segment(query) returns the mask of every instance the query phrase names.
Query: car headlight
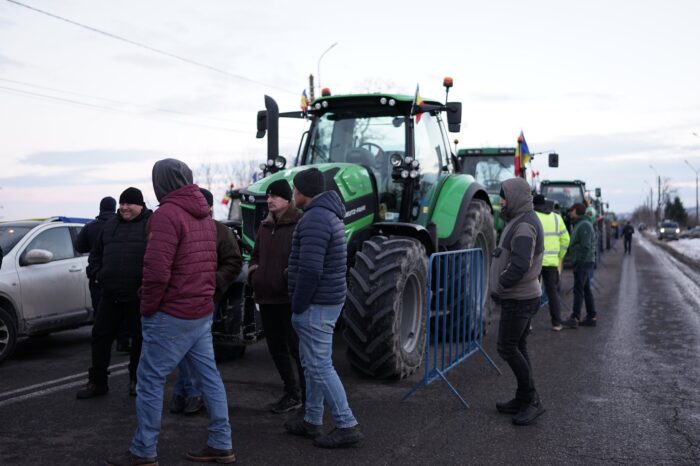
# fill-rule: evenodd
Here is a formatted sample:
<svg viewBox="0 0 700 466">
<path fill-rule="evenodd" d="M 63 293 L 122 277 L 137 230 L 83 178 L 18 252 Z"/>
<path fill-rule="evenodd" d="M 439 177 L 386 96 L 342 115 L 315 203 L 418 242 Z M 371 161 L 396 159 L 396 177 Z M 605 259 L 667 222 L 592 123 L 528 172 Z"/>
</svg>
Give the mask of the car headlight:
<svg viewBox="0 0 700 466">
<path fill-rule="evenodd" d="M 680 229 L 678 228 L 675 230 L 676 234 L 679 234 L 680 233 Z"/>
<path fill-rule="evenodd" d="M 662 227 L 660 230 L 660 233 L 664 233 L 665 231 L 664 227 L 663 229 Z"/>
</svg>

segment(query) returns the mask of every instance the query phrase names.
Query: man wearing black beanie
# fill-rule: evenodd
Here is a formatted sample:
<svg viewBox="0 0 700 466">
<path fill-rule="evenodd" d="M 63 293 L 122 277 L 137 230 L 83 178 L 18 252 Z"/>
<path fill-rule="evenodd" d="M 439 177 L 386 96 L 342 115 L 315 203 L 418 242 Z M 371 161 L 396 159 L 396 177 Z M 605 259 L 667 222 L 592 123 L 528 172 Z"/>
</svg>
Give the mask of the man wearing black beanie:
<svg viewBox="0 0 700 466">
<path fill-rule="evenodd" d="M 288 420 L 284 426 L 289 433 L 313 438 L 313 445 L 325 448 L 349 447 L 358 444 L 364 437 L 349 406 L 344 388 L 333 366 L 332 351 L 333 330 L 339 317 L 346 298 L 347 251 L 344 226 L 345 207 L 336 191 L 325 191 L 324 175 L 316 168 L 310 168 L 298 173 L 294 178 L 294 199 L 298 207 L 304 209 L 304 214 L 294 232 L 289 262 L 288 278 L 292 312 L 292 324 L 299 337 L 299 349 L 307 385 L 304 417 Z M 327 434 L 322 433 L 324 400 L 330 410 L 336 428 Z"/>
<path fill-rule="evenodd" d="M 266 190 L 267 198 L 268 215 L 261 223 L 256 235 L 255 242 L 248 271 L 248 280 L 255 293 L 255 300 L 259 307 L 268 349 L 284 385 L 284 395 L 270 407 L 272 412 L 279 414 L 295 410 L 302 406 L 306 387 L 299 354 L 299 339 L 293 327 L 291 305 L 288 293 L 287 271 L 294 230 L 300 217 L 299 211 L 291 201 L 292 191 L 288 182 L 283 178 L 271 183 Z"/>
</svg>

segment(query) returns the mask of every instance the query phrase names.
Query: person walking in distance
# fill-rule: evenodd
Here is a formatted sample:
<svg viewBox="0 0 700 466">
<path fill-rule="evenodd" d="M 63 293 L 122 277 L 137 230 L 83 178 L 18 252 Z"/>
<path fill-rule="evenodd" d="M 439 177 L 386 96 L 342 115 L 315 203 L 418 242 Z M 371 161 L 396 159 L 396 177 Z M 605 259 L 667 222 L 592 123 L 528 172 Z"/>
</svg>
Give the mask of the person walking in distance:
<svg viewBox="0 0 700 466">
<path fill-rule="evenodd" d="M 631 247 L 633 234 L 636 232 L 630 221 L 627 221 L 622 231 L 623 235 L 624 249 L 624 253 L 631 254 Z"/>
<path fill-rule="evenodd" d="M 216 227 L 204 196 L 193 182 L 192 172 L 186 164 L 178 160 L 169 158 L 155 162 L 152 173 L 153 187 L 160 206 L 154 213 L 148 226 L 148 243 L 144 260 L 140 310 L 142 315 L 143 347 L 138 373 L 136 408 L 137 426 L 129 451 L 121 457 L 106 460 L 106 465 L 157 465 L 157 444 L 161 426 L 165 380 L 183 358 L 187 358 L 194 377 L 198 380 L 209 417 L 207 445 L 202 450 L 186 452 L 186 459 L 199 462 L 233 463 L 236 459 L 233 453 L 226 392 L 214 359 L 211 328 L 217 266 Z"/>
<path fill-rule="evenodd" d="M 498 353 L 508 364 L 517 380 L 517 387 L 514 398 L 507 402 L 496 403 L 496 407 L 499 412 L 513 415 L 512 422 L 516 425 L 529 425 L 545 410 L 535 387 L 532 366 L 527 347 L 527 338 L 530 332 L 531 322 L 540 305 L 541 289 L 538 279 L 541 273 L 544 250 L 544 234 L 542 225 L 533 209 L 533 201 L 529 184 L 522 178 L 513 178 L 503 182 L 500 191 L 501 215 L 506 222 L 506 226 L 501 235 L 499 246 L 494 250 L 489 279 L 489 293 L 494 302 L 501 307 L 497 346 Z"/>
<path fill-rule="evenodd" d="M 75 395 L 79 400 L 108 394 L 108 369 L 111 358 L 112 344 L 122 328 L 122 322 L 126 321 L 131 340 L 129 371 L 130 378 L 129 392 L 132 397 L 136 395 L 137 370 L 141 348 L 141 327 L 138 290 L 141 285 L 143 270 L 143 263 L 147 240 L 146 229 L 152 211 L 146 208 L 141 190 L 130 186 L 120 195 L 118 214 L 108 219 L 99 233 L 88 259 L 90 276 L 102 290 L 92 334 L 91 348 L 92 352 L 92 365 L 88 373 L 88 384 Z"/>
<path fill-rule="evenodd" d="M 571 238 L 570 249 L 573 263 L 574 283 L 574 289 L 573 310 L 570 318 L 562 323 L 565 328 L 574 329 L 580 326 L 594 327 L 597 323 L 597 315 L 593 295 L 591 289 L 591 276 L 595 265 L 596 243 L 596 237 L 592 220 L 589 216 L 585 215 L 586 209 L 582 203 L 576 203 L 571 207 L 569 214 L 574 223 Z M 585 302 L 587 316 L 585 320 L 581 321 L 581 309 L 584 302 Z"/>
<path fill-rule="evenodd" d="M 562 330 L 561 319 L 561 302 L 558 290 L 561 266 L 569 244 L 570 238 L 565 224 L 560 215 L 549 208 L 543 195 L 536 195 L 533 199 L 534 209 L 542 225 L 544 234 L 544 252 L 541 275 L 543 284 L 548 297 L 548 306 L 550 313 L 552 330 L 557 331 Z"/>
<path fill-rule="evenodd" d="M 227 291 L 239 275 L 242 268 L 242 257 L 236 240 L 231 229 L 222 223 L 215 220 L 217 232 L 217 255 L 216 288 L 214 296 L 215 309 L 219 306 Z M 178 376 L 173 391 L 173 396 L 168 410 L 172 413 L 182 413 L 186 415 L 191 415 L 200 411 L 203 406 L 203 402 L 199 383 L 193 374 L 188 362 L 185 357 L 178 365 Z M 210 210 L 210 216 L 213 216 L 213 194 L 208 190 L 200 187 L 200 191 L 205 198 Z"/>
<path fill-rule="evenodd" d="M 323 174 L 316 168 L 310 168 L 295 174 L 293 194 L 296 206 L 304 210 L 304 214 L 295 228 L 289 260 L 289 293 L 291 298 L 292 324 L 299 337 L 299 350 L 306 381 L 306 399 L 304 416 L 291 419 L 283 425 L 289 433 L 313 438 L 314 446 L 328 448 L 349 447 L 357 444 L 364 439 L 347 401 L 346 393 L 332 363 L 332 348 L 333 332 L 346 298 L 347 250 L 343 220 L 345 213 L 345 208 L 338 194 L 333 190 L 326 191 Z M 322 433 L 324 401 L 329 407 L 335 426 L 333 430 L 326 434 Z"/>
<path fill-rule="evenodd" d="M 299 339 L 292 325 L 292 313 L 288 290 L 288 261 L 292 246 L 292 237 L 300 215 L 296 205 L 292 201 L 292 191 L 287 180 L 282 179 L 272 182 L 266 192 L 267 197 L 268 215 L 261 223 L 255 238 L 255 244 L 249 266 L 248 279 L 255 293 L 255 301 L 258 303 L 268 349 L 284 385 L 284 395 L 270 407 L 272 412 L 280 414 L 298 409 L 305 399 L 306 384 L 299 354 Z"/>
</svg>

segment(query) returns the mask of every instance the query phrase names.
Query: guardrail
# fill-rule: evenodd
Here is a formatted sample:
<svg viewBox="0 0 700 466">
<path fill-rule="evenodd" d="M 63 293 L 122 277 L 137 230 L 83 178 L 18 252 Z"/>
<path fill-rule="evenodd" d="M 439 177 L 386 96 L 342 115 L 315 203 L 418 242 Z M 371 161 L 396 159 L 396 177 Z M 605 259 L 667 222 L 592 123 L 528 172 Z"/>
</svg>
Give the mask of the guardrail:
<svg viewBox="0 0 700 466">
<path fill-rule="evenodd" d="M 430 256 L 429 263 L 426 309 L 426 341 L 423 378 L 401 399 L 405 400 L 421 387 L 439 379 L 444 381 L 465 407 L 470 406 L 455 388 L 446 378 L 445 374 L 476 353 L 481 353 L 500 376 L 500 370 L 483 348 L 484 326 L 484 301 L 487 279 L 483 253 L 480 249 L 463 250 L 435 253 Z"/>
</svg>

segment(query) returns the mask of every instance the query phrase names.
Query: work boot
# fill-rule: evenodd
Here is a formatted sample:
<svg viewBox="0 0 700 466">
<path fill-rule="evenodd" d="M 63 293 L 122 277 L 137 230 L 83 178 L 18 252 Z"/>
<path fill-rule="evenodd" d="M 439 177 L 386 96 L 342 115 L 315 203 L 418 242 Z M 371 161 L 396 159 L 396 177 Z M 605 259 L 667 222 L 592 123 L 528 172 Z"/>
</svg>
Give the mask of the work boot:
<svg viewBox="0 0 700 466">
<path fill-rule="evenodd" d="M 295 410 L 301 407 L 302 403 L 297 397 L 287 394 L 285 394 L 281 399 L 272 405 L 271 410 L 273 413 L 280 414 Z"/>
<path fill-rule="evenodd" d="M 360 430 L 358 425 L 346 428 L 335 428 L 330 433 L 316 437 L 313 441 L 314 446 L 325 448 L 343 448 L 355 446 L 364 439 L 364 437 Z"/>
<path fill-rule="evenodd" d="M 191 397 L 187 397 L 186 404 L 183 410 L 183 414 L 188 415 L 192 415 L 198 413 L 202 409 L 203 405 L 203 401 L 201 396 L 195 396 Z"/>
<path fill-rule="evenodd" d="M 545 412 L 545 410 L 539 398 L 536 399 L 536 400 L 522 408 L 512 419 L 513 424 L 523 426 L 529 425 L 540 415 Z"/>
<path fill-rule="evenodd" d="M 178 394 L 174 394 L 169 404 L 169 412 L 174 414 L 181 413 L 185 409 L 186 403 L 186 398 L 182 395 Z"/>
<path fill-rule="evenodd" d="M 285 422 L 284 425 L 285 430 L 290 434 L 302 436 L 314 439 L 322 434 L 322 426 L 309 423 L 302 418 L 304 417 L 296 417 Z"/>
<path fill-rule="evenodd" d="M 597 320 L 596 316 L 591 318 L 587 318 L 579 323 L 579 326 L 586 327 L 595 327 L 597 324 Z"/>
<path fill-rule="evenodd" d="M 105 395 L 108 393 L 108 385 L 97 384 L 93 382 L 88 382 L 82 389 L 77 392 L 76 397 L 78 399 L 85 399 L 97 397 Z"/>
<path fill-rule="evenodd" d="M 522 402 L 516 398 L 515 398 L 507 402 L 497 402 L 496 404 L 497 412 L 505 414 L 516 414 L 521 411 L 522 406 Z"/>
<path fill-rule="evenodd" d="M 148 458 L 140 457 L 135 455 L 128 450 L 123 456 L 116 458 L 105 459 L 105 464 L 108 466 L 158 466 L 158 462 L 157 458 Z"/>
<path fill-rule="evenodd" d="M 222 450 L 224 449 L 218 449 L 208 446 L 207 446 L 200 450 L 191 452 L 187 452 L 185 456 L 188 460 L 196 462 L 210 462 L 222 464 L 228 464 L 233 463 L 237 460 L 232 449 Z"/>
</svg>

